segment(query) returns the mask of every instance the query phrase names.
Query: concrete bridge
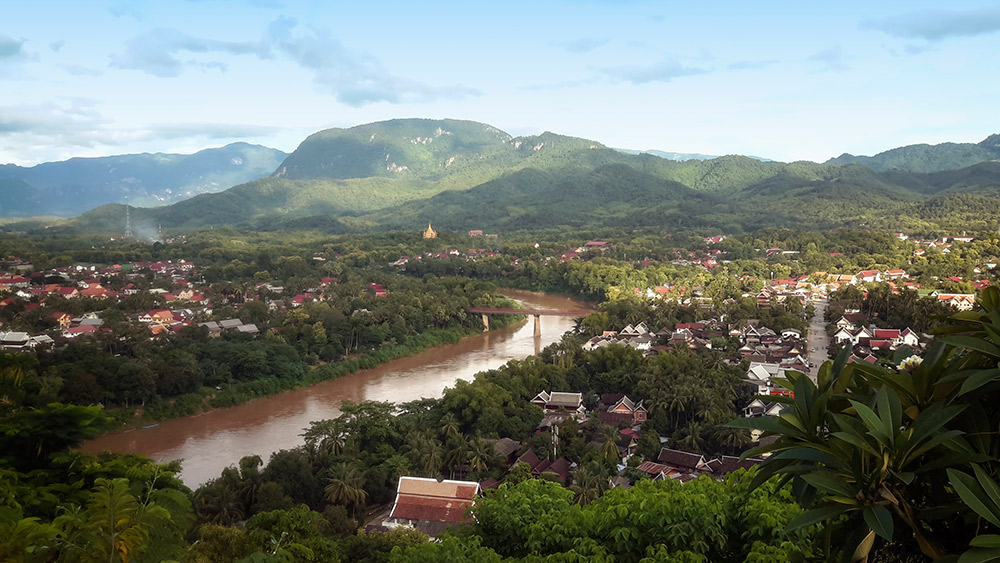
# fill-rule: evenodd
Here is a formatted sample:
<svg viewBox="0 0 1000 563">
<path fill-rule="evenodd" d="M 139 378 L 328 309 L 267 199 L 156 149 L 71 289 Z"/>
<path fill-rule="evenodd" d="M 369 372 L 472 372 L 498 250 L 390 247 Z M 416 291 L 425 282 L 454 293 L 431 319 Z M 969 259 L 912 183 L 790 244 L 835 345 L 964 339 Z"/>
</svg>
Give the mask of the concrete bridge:
<svg viewBox="0 0 1000 563">
<path fill-rule="evenodd" d="M 469 309 L 469 313 L 477 313 L 481 314 L 485 332 L 489 332 L 489 315 L 497 314 L 504 315 L 532 315 L 534 318 L 534 336 L 541 337 L 540 316 L 557 316 L 584 317 L 593 311 L 581 310 L 555 310 L 533 309 L 515 309 L 474 307 Z"/>
</svg>

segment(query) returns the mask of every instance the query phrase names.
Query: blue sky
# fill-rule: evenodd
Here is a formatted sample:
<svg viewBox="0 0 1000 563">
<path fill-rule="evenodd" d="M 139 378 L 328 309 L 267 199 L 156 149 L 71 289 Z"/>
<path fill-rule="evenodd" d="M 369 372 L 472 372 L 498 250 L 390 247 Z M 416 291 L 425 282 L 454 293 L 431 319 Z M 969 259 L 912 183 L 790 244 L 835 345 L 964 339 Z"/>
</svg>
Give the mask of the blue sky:
<svg viewBox="0 0 1000 563">
<path fill-rule="evenodd" d="M 290 151 L 312 131 L 401 117 L 457 118 L 485 122 L 518 136 L 549 131 L 596 140 L 611 147 L 719 154 L 750 154 L 781 160 L 825 160 L 843 153 L 870 154 L 911 143 L 977 142 L 1000 129 L 997 93 L 1000 82 L 1000 5 L 994 2 L 802 2 L 545 1 L 489 3 L 454 2 L 303 2 L 279 0 L 73 1 L 5 2 L 0 23 L 0 163 L 30 164 L 73 157 L 143 152 L 189 152 L 242 139 Z"/>
</svg>

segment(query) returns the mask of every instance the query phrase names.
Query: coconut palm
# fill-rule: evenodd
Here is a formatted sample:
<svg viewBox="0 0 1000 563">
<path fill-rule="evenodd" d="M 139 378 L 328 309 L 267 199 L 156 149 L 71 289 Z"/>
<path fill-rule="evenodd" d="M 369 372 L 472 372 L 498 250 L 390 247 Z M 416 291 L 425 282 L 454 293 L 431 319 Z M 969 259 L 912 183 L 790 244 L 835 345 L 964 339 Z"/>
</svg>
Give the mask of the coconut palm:
<svg viewBox="0 0 1000 563">
<path fill-rule="evenodd" d="M 328 483 L 324 489 L 326 497 L 331 503 L 349 507 L 355 515 L 364 504 L 368 496 L 364 488 L 364 476 L 357 468 L 346 463 L 340 463 L 332 468 Z"/>
<path fill-rule="evenodd" d="M 445 451 L 440 442 L 426 431 L 411 431 L 407 436 L 402 451 L 409 459 L 413 467 L 419 468 L 421 475 L 430 477 L 438 474 L 445 460 Z"/>
<path fill-rule="evenodd" d="M 699 422 L 690 424 L 678 431 L 676 441 L 678 446 L 686 451 L 703 453 L 707 444 L 706 437 L 705 425 Z"/>
<path fill-rule="evenodd" d="M 715 441 L 730 454 L 737 455 L 745 449 L 751 442 L 749 431 L 742 429 L 733 428 L 728 426 L 720 426 L 715 428 L 713 433 Z"/>
<path fill-rule="evenodd" d="M 494 445 L 477 435 L 469 442 L 469 457 L 468 459 L 470 471 L 481 473 L 487 471 L 490 465 L 494 463 L 495 459 Z"/>
<path fill-rule="evenodd" d="M 574 502 L 578 504 L 588 504 L 600 497 L 607 488 L 606 483 L 606 478 L 601 469 L 593 464 L 588 464 L 578 468 L 572 475 L 573 483 L 570 488 L 575 494 Z"/>
<path fill-rule="evenodd" d="M 445 456 L 445 462 L 448 466 L 451 477 L 454 478 L 454 472 L 455 468 L 464 464 L 469 460 L 469 449 L 468 444 L 463 438 L 459 437 L 450 442 L 450 447 Z"/>
<path fill-rule="evenodd" d="M 460 424 L 456 416 L 453 413 L 449 412 L 442 417 L 441 421 L 440 432 L 445 440 L 461 436 L 461 431 Z"/>
<path fill-rule="evenodd" d="M 603 458 L 612 463 L 616 463 L 620 461 L 620 452 L 616 441 L 617 439 L 617 433 L 614 427 L 609 426 L 605 426 L 602 433 L 604 437 L 604 443 L 601 445 L 600 452 Z"/>
<path fill-rule="evenodd" d="M 302 434 L 308 447 L 319 457 L 334 457 L 342 455 L 347 445 L 348 433 L 344 422 L 339 419 L 329 419 L 320 421 L 312 422 L 309 429 Z"/>
<path fill-rule="evenodd" d="M 246 514 L 244 500 L 241 496 L 239 482 L 226 478 L 224 469 L 223 476 L 208 483 L 198 489 L 194 496 L 194 505 L 200 520 L 218 525 L 231 525 L 244 519 Z"/>
<path fill-rule="evenodd" d="M 435 439 L 426 439 L 423 443 L 419 456 L 420 464 L 424 476 L 433 477 L 438 475 L 443 464 L 445 452 L 440 442 Z"/>
</svg>

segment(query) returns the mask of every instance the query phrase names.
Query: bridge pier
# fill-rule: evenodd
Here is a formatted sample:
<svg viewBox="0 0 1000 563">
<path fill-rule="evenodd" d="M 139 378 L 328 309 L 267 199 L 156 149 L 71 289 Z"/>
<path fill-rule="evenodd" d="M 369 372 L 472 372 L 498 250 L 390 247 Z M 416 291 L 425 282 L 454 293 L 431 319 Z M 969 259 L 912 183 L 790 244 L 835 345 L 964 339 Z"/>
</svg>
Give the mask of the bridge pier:
<svg viewBox="0 0 1000 563">
<path fill-rule="evenodd" d="M 534 337 L 541 337 L 540 314 L 534 314 Z"/>
<path fill-rule="evenodd" d="M 490 328 L 489 323 L 489 319 L 488 314 L 484 313 L 482 313 L 482 320 L 484 327 L 484 332 L 489 332 Z"/>
</svg>

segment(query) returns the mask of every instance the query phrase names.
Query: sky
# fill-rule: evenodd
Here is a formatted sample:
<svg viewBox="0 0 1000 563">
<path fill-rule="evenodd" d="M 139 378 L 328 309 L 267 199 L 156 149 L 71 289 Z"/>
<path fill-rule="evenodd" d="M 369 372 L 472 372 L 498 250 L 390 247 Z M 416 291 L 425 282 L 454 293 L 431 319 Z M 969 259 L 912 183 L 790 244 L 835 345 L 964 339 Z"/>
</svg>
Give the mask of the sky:
<svg viewBox="0 0 1000 563">
<path fill-rule="evenodd" d="M 3 1 L 0 22 L 0 163 L 27 165 L 76 157 L 147 152 L 188 153 L 241 140 L 291 152 L 309 134 L 324 129 L 406 117 L 467 119 L 487 123 L 516 136 L 547 131 L 595 140 L 610 147 L 719 155 L 747 154 L 785 161 L 824 161 L 845 152 L 868 155 L 913 143 L 978 142 L 1000 130 L 1000 3 L 989 1 L 695 2 L 612 0 L 469 2 L 359 2 L 270 0 L 111 0 Z"/>
</svg>

